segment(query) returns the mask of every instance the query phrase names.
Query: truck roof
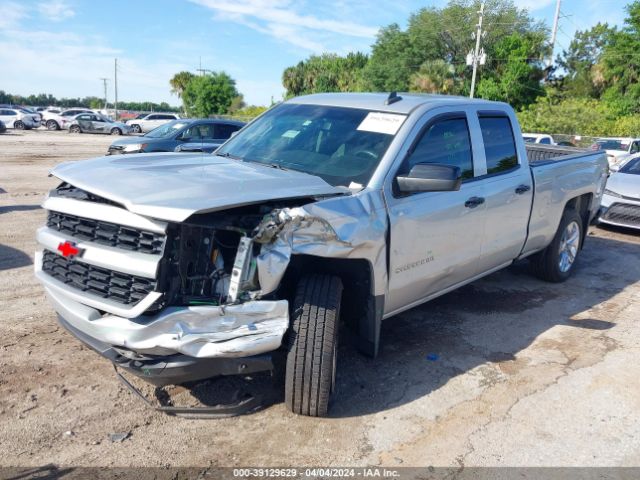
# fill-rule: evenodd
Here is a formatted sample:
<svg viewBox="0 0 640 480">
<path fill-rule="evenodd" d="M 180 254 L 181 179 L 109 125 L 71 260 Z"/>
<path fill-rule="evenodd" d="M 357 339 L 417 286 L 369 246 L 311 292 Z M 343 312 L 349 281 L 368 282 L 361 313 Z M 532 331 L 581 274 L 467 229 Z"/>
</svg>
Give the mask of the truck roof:
<svg viewBox="0 0 640 480">
<path fill-rule="evenodd" d="M 408 114 L 416 108 L 423 105 L 434 107 L 462 104 L 466 105 L 471 104 L 498 105 L 507 106 L 503 103 L 458 96 L 409 93 L 397 92 L 397 96 L 402 98 L 388 105 L 384 102 L 390 97 L 390 93 L 323 93 L 306 95 L 290 99 L 285 103 L 317 105 L 364 109 L 403 114 Z"/>
</svg>

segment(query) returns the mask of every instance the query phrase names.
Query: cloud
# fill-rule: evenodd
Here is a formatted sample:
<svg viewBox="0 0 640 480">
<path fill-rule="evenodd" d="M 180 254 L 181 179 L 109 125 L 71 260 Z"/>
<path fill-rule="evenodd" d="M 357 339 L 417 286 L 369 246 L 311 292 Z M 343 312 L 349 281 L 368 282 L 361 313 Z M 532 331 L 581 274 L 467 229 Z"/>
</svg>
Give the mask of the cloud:
<svg viewBox="0 0 640 480">
<path fill-rule="evenodd" d="M 39 13 L 51 21 L 61 21 L 75 16 L 75 11 L 63 0 L 51 0 L 49 1 L 40 2 L 37 6 Z"/>
<path fill-rule="evenodd" d="M 5 2 L 1 9 L 0 18 L 0 29 L 15 28 L 20 22 L 24 18 L 28 16 L 27 8 L 22 5 L 18 3 L 9 1 L 10 2 Z"/>
<path fill-rule="evenodd" d="M 335 41 L 335 35 L 346 37 L 355 37 L 365 39 L 373 39 L 377 31 L 377 27 L 373 27 L 359 23 L 333 18 L 320 18 L 314 15 L 302 14 L 295 10 L 304 7 L 304 2 L 287 0 L 191 0 L 192 2 L 212 10 L 216 15 L 216 20 L 228 20 L 248 27 L 259 32 L 304 49 L 319 53 L 325 51 L 325 43 L 331 35 Z M 335 6 L 337 10 L 341 10 L 341 4 L 336 1 Z"/>
</svg>

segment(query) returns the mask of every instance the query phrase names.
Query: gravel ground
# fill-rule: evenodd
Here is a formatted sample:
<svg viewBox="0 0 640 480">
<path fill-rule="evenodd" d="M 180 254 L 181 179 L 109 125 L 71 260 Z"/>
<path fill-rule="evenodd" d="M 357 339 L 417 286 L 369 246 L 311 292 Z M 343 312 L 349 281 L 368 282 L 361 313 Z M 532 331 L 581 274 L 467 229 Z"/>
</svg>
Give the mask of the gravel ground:
<svg viewBox="0 0 640 480">
<path fill-rule="evenodd" d="M 630 231 L 592 228 L 575 276 L 563 285 L 546 284 L 527 275 L 526 264 L 518 264 L 384 323 L 382 332 L 383 352 L 376 360 L 363 358 L 346 346 L 341 347 L 337 399 L 330 419 L 314 419 L 291 415 L 282 404 L 280 379 L 254 379 L 255 387 L 268 399 L 265 409 L 242 417 L 214 420 L 189 420 L 171 417 L 152 411 L 119 384 L 108 362 L 81 345 L 57 324 L 55 317 L 32 273 L 35 230 L 46 218 L 39 206 L 45 192 L 57 183 L 46 174 L 54 164 L 103 154 L 113 137 L 68 134 L 64 132 L 34 131 L 0 135 L 0 446 L 0 466 L 39 466 L 51 463 L 72 466 L 296 466 L 317 465 L 450 466 L 635 466 L 640 464 L 640 348 L 637 340 L 640 336 L 640 236 Z M 200 396 L 205 389 L 215 394 L 237 387 L 231 382 L 213 382 L 177 396 Z M 109 438 L 112 433 L 125 433 L 126 439 L 116 443 Z"/>
</svg>

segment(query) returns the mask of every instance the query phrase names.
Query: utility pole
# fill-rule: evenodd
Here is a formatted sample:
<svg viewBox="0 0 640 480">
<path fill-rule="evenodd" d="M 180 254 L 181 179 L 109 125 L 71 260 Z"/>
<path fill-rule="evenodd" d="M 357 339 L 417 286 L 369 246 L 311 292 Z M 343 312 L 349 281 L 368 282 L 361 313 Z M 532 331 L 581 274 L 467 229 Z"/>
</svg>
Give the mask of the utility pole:
<svg viewBox="0 0 640 480">
<path fill-rule="evenodd" d="M 107 108 L 107 80 L 109 79 L 105 78 L 101 78 L 99 79 L 103 81 L 104 89 L 104 109 L 106 112 Z"/>
<path fill-rule="evenodd" d="M 561 11 L 561 0 L 557 0 L 555 14 L 550 43 L 550 50 L 549 57 L 547 63 L 547 67 L 551 66 L 553 62 L 553 58 L 554 50 L 557 34 L 559 24 L 559 20 Z"/>
<path fill-rule="evenodd" d="M 477 30 L 475 36 L 476 43 L 475 50 L 471 51 L 467 56 L 467 65 L 473 65 L 472 81 L 470 94 L 470 98 L 474 98 L 476 80 L 477 76 L 477 71 L 478 65 L 484 65 L 486 61 L 486 55 L 480 47 L 482 35 L 483 35 L 482 28 L 485 3 L 482 2 L 480 7 L 479 16 L 479 21 L 477 25 Z"/>
<path fill-rule="evenodd" d="M 114 113 L 114 120 L 116 120 L 117 122 L 118 116 L 118 85 L 117 78 L 118 64 L 117 66 L 118 59 L 116 58 L 115 57 L 114 74 L 115 97 L 114 108 L 115 112 Z"/>
</svg>

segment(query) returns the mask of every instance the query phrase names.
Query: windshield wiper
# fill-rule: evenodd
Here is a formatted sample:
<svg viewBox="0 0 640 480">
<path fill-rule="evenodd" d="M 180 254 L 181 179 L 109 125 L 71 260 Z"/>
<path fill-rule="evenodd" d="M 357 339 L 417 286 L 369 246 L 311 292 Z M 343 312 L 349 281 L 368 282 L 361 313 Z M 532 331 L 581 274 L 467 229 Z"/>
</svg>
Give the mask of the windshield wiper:
<svg viewBox="0 0 640 480">
<path fill-rule="evenodd" d="M 235 155 L 233 155 L 228 152 L 220 153 L 216 153 L 214 152 L 215 155 L 218 156 L 225 158 L 229 158 L 233 160 L 243 161 L 242 157 Z"/>
</svg>

